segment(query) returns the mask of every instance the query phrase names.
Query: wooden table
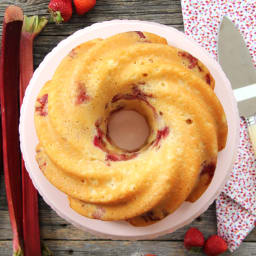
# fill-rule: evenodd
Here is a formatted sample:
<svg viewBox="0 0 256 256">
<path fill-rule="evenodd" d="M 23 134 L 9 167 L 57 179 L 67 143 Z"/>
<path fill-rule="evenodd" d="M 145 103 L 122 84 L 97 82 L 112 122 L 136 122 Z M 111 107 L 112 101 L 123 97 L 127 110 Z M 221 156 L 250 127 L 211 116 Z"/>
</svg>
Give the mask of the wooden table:
<svg viewBox="0 0 256 256">
<path fill-rule="evenodd" d="M 44 242 L 52 251 L 56 255 L 102 255 L 106 256 L 121 255 L 132 255 L 138 252 L 155 254 L 160 256 L 169 255 L 175 256 L 190 255 L 183 247 L 183 238 L 186 231 L 190 226 L 198 227 L 204 234 L 207 237 L 212 234 L 216 233 L 216 224 L 215 205 L 213 205 L 190 225 L 183 228 L 173 233 L 154 240 L 133 242 L 127 241 L 114 241 L 99 238 L 84 232 L 74 227 L 60 217 L 40 198 L 39 201 L 40 217 L 41 237 Z M 87 14 L 81 17 L 74 14 L 72 18 L 68 23 L 57 26 L 53 24 L 49 24 L 35 41 L 34 54 L 35 69 L 47 53 L 62 40 L 77 30 L 98 22 L 115 19 L 137 19 L 157 22 L 175 27 L 180 30 L 183 30 L 183 23 L 181 9 L 180 0 L 97 0 L 97 4 L 95 8 Z M 11 255 L 12 249 L 12 233 L 10 225 L 5 193 L 3 173 L 1 169 L 0 184 L 0 255 L 3 256 Z M 2 31 L 2 22 L 5 8 L 10 4 L 15 4 L 21 6 L 26 15 L 47 15 L 47 7 L 49 0 L 1 0 L 0 7 L 0 16 L 1 22 L 0 31 Z M 254 229 L 239 249 L 232 255 L 247 256 L 256 256 L 256 229 Z M 230 255 L 229 252 L 223 255 Z"/>
</svg>

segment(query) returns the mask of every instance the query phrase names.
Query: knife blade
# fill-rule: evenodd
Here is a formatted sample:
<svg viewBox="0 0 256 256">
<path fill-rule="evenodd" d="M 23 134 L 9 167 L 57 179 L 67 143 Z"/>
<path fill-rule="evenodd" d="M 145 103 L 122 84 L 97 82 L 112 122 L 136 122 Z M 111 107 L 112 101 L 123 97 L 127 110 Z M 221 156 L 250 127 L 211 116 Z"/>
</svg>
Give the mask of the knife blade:
<svg viewBox="0 0 256 256">
<path fill-rule="evenodd" d="M 256 70 L 254 66 L 252 61 L 251 56 L 242 36 L 239 31 L 232 22 L 227 17 L 223 17 L 221 24 L 219 33 L 218 38 L 218 59 L 221 66 L 231 83 L 236 100 L 237 100 L 239 112 L 241 116 L 245 117 L 248 127 L 249 134 L 253 147 L 256 156 L 256 86 Z"/>
</svg>

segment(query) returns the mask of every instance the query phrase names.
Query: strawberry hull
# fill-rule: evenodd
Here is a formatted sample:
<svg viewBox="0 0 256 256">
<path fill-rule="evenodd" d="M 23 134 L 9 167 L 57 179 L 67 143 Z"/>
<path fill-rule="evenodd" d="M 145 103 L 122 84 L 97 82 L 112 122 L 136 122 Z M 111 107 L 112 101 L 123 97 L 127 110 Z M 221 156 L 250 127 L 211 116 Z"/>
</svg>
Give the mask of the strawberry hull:
<svg viewBox="0 0 256 256">
<path fill-rule="evenodd" d="M 51 0 L 48 6 L 49 12 L 50 12 L 52 21 L 53 21 L 58 24 L 64 22 L 66 22 L 70 20 L 72 16 L 72 0 Z"/>
</svg>

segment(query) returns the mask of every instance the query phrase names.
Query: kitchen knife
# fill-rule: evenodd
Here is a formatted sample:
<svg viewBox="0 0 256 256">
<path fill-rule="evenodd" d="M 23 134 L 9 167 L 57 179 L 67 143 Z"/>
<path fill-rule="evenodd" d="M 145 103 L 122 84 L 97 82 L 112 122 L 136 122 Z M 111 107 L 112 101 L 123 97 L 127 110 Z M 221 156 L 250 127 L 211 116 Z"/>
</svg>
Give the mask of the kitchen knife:
<svg viewBox="0 0 256 256">
<path fill-rule="evenodd" d="M 248 49 L 239 31 L 231 21 L 226 17 L 224 17 L 221 24 L 218 39 L 218 56 L 219 62 L 222 68 L 229 79 L 231 83 L 236 100 L 237 100 L 240 116 L 243 116 L 246 120 L 248 127 L 249 134 L 253 147 L 256 156 L 256 70 L 254 66 Z"/>
</svg>

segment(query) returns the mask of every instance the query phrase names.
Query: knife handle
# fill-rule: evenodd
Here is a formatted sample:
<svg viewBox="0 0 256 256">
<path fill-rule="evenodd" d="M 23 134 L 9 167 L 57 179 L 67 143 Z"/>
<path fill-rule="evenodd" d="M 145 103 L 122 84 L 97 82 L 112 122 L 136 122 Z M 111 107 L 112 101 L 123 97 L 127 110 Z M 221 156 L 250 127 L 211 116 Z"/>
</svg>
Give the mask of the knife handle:
<svg viewBox="0 0 256 256">
<path fill-rule="evenodd" d="M 253 148 L 255 156 L 256 158 L 256 114 L 248 118 L 246 118 L 246 120 L 248 127 L 249 135 Z"/>
</svg>

